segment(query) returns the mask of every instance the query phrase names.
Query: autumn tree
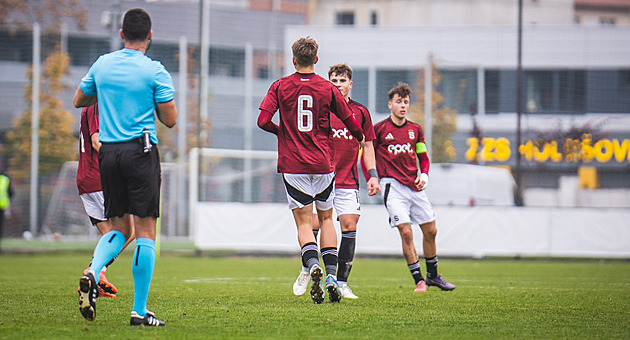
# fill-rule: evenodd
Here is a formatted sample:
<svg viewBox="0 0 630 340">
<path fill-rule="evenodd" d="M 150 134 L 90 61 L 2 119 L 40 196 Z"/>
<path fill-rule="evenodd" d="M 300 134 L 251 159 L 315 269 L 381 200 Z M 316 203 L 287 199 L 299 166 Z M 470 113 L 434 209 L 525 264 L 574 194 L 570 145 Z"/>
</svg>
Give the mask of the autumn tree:
<svg viewBox="0 0 630 340">
<path fill-rule="evenodd" d="M 39 173 L 44 176 L 57 173 L 65 161 L 76 160 L 76 144 L 77 140 L 73 129 L 74 119 L 68 110 L 64 110 L 62 102 L 57 96 L 68 87 L 63 83 L 63 78 L 68 73 L 69 58 L 67 54 L 57 52 L 48 57 L 44 62 L 43 69 L 43 78 L 40 96 L 41 107 L 39 115 Z M 32 111 L 27 108 L 14 122 L 14 129 L 7 132 L 5 149 L 9 158 L 10 170 L 12 176 L 17 179 L 24 180 L 28 178 L 30 172 L 23 165 L 30 164 Z M 29 107 L 32 100 L 32 89 L 33 83 L 29 82 L 25 88 L 25 97 Z M 32 67 L 28 72 L 28 79 L 32 79 Z"/>
<path fill-rule="evenodd" d="M 74 120 L 69 111 L 64 110 L 60 96 L 61 92 L 67 89 L 62 80 L 68 72 L 69 64 L 69 56 L 60 51 L 58 38 L 63 22 L 68 19 L 83 31 L 87 22 L 87 12 L 79 0 L 46 0 L 34 1 L 12 0 L 0 0 L 0 27 L 11 31 L 31 29 L 33 23 L 38 22 L 42 28 L 41 52 L 44 57 L 42 78 L 40 82 L 39 147 L 39 173 L 44 176 L 56 173 L 65 161 L 76 159 L 76 139 L 74 135 Z M 31 135 L 32 113 L 30 109 L 32 101 L 32 66 L 26 74 L 28 82 L 25 88 L 24 98 L 28 108 L 14 122 L 14 128 L 6 133 L 4 150 L 9 161 L 11 175 L 18 179 L 26 179 L 29 175 L 31 148 Z"/>
<path fill-rule="evenodd" d="M 87 11 L 81 4 L 81 0 L 45 0 L 35 1 L 13 0 L 0 0 L 0 26 L 12 29 L 21 29 L 30 28 L 33 22 L 38 22 L 45 30 L 53 32 L 59 32 L 64 18 L 71 18 L 80 30 L 85 30 L 87 23 Z"/>
<path fill-rule="evenodd" d="M 430 157 L 432 162 L 441 163 L 453 161 L 456 157 L 455 149 L 450 138 L 457 132 L 456 122 L 458 113 L 444 104 L 445 98 L 435 89 L 441 84 L 442 76 L 438 70 L 436 64 L 432 62 L 431 65 L 432 87 L 431 99 L 432 107 L 432 120 L 433 126 L 429 127 L 423 126 L 424 131 L 432 127 L 431 143 L 431 152 Z M 416 79 L 414 92 L 416 99 L 415 103 L 411 107 L 411 112 L 410 119 L 417 122 L 421 123 L 425 121 L 425 68 L 420 68 Z"/>
</svg>

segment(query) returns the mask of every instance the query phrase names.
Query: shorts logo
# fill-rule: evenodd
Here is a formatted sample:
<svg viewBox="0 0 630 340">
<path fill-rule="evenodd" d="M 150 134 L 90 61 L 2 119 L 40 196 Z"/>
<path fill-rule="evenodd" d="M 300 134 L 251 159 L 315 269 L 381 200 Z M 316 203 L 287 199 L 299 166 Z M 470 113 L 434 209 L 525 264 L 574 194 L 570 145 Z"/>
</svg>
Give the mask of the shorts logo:
<svg viewBox="0 0 630 340">
<path fill-rule="evenodd" d="M 392 133 L 388 133 L 388 135 L 384 138 L 387 140 L 392 140 L 394 139 L 394 135 L 393 137 Z"/>
<path fill-rule="evenodd" d="M 353 140 L 353 136 L 349 134 L 349 130 L 347 128 L 341 129 L 336 129 L 332 128 L 333 132 L 333 138 L 341 138 L 349 140 Z"/>
<path fill-rule="evenodd" d="M 410 143 L 409 143 L 404 144 L 388 145 L 388 150 L 389 152 L 395 154 L 393 155 L 397 155 L 400 153 L 413 153 L 413 150 Z"/>
<path fill-rule="evenodd" d="M 397 223 L 399 221 L 399 217 L 396 215 L 395 214 L 394 219 Z"/>
<path fill-rule="evenodd" d="M 409 134 L 409 138 L 410 140 L 414 140 L 415 138 L 415 134 L 413 130 L 409 130 L 408 133 Z"/>
</svg>

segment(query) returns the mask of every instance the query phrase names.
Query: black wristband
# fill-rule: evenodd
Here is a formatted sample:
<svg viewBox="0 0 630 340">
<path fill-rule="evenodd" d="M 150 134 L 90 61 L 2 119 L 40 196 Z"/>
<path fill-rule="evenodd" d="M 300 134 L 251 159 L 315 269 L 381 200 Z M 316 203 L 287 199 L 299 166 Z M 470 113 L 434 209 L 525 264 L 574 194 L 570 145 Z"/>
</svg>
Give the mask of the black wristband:
<svg viewBox="0 0 630 340">
<path fill-rule="evenodd" d="M 376 169 L 370 169 L 369 168 L 368 173 L 371 179 L 373 176 L 374 178 L 378 178 L 378 174 Z"/>
</svg>

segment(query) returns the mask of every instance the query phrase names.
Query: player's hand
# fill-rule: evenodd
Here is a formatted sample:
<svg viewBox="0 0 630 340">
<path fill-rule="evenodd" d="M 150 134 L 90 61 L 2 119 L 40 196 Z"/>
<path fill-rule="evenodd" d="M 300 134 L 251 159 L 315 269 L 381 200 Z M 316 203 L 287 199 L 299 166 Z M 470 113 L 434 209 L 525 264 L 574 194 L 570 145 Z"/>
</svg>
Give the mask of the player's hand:
<svg viewBox="0 0 630 340">
<path fill-rule="evenodd" d="M 363 133 L 363 136 L 362 141 L 359 142 L 360 147 L 362 150 L 365 144 L 365 136 Z"/>
<path fill-rule="evenodd" d="M 421 173 L 420 175 L 416 177 L 415 181 L 414 181 L 416 186 L 418 190 L 425 190 L 428 184 L 428 175 L 424 173 Z"/>
<path fill-rule="evenodd" d="M 367 184 L 368 194 L 370 196 L 372 196 L 376 194 L 380 191 L 380 185 L 377 177 L 372 177 L 368 180 Z"/>
</svg>

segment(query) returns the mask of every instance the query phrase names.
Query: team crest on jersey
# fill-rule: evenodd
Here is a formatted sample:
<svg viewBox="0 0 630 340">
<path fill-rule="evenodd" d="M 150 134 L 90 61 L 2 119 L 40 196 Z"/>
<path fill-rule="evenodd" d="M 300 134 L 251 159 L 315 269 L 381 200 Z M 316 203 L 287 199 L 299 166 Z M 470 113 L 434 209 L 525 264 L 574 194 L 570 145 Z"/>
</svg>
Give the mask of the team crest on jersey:
<svg viewBox="0 0 630 340">
<path fill-rule="evenodd" d="M 394 139 L 394 135 L 393 137 L 392 133 L 388 133 L 388 135 L 384 138 L 387 140 L 392 140 Z"/>
<path fill-rule="evenodd" d="M 413 130 L 409 130 L 408 133 L 409 134 L 409 138 L 410 140 L 414 140 L 415 138 L 415 132 Z"/>
</svg>

